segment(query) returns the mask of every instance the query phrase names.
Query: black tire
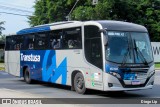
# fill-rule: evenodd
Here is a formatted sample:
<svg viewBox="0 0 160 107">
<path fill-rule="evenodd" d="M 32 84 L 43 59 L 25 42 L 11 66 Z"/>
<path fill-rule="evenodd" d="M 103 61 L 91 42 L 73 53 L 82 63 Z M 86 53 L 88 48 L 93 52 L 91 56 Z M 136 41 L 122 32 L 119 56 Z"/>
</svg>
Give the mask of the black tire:
<svg viewBox="0 0 160 107">
<path fill-rule="evenodd" d="M 82 72 L 81 74 L 80 72 L 76 74 L 74 78 L 74 87 L 77 93 L 82 94 L 84 94 L 86 91 L 85 83 L 84 78 L 82 74 Z"/>
<path fill-rule="evenodd" d="M 31 80 L 30 75 L 28 68 L 26 68 L 24 72 L 24 81 L 29 84 L 33 83 L 32 82 L 32 78 Z"/>
</svg>

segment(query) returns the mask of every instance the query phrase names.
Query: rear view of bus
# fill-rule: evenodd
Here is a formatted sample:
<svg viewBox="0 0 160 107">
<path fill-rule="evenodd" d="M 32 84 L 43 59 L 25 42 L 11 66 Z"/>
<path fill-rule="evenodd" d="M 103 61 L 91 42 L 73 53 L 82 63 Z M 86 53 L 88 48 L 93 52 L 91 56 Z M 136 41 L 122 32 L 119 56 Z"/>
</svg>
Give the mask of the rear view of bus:
<svg viewBox="0 0 160 107">
<path fill-rule="evenodd" d="M 142 26 L 135 24 L 123 22 L 106 22 L 106 23 L 102 21 L 103 22 L 100 22 L 103 28 L 102 32 L 103 32 L 104 36 L 103 40 L 104 42 L 105 66 L 105 72 L 103 77 L 104 85 L 104 90 L 109 90 L 113 91 L 118 90 L 130 90 L 143 89 L 147 89 L 152 88 L 152 87 L 154 83 L 154 73 L 155 75 L 154 67 L 154 63 L 152 54 L 150 41 L 148 33 L 146 28 Z"/>
</svg>

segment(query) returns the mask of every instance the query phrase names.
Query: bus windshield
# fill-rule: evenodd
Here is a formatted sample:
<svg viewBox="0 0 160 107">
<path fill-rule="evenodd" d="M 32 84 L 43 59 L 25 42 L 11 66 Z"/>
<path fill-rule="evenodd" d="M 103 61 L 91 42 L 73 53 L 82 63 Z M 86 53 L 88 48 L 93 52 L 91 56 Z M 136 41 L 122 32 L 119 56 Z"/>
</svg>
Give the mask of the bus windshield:
<svg viewBox="0 0 160 107">
<path fill-rule="evenodd" d="M 153 61 L 152 53 L 151 48 L 150 41 L 147 33 L 131 32 L 124 32 L 112 31 L 108 31 L 107 33 L 108 39 L 108 43 L 105 48 L 106 48 L 106 60 L 118 63 L 149 63 Z"/>
</svg>

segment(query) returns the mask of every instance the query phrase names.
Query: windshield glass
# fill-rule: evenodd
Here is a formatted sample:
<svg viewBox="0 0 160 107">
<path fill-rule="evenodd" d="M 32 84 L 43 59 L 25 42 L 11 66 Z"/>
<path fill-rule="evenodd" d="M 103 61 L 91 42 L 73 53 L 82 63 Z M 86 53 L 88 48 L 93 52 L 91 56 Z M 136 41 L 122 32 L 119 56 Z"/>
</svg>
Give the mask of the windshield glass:
<svg viewBox="0 0 160 107">
<path fill-rule="evenodd" d="M 134 43 L 133 42 L 134 46 L 135 48 L 136 46 L 137 50 L 138 51 L 134 50 L 135 56 L 135 62 L 138 63 L 144 63 L 142 62 L 143 60 L 143 59 L 147 61 L 148 63 L 152 61 L 153 61 L 151 47 L 148 35 L 147 33 L 131 33 L 131 37 Z"/>
<path fill-rule="evenodd" d="M 108 43 L 105 48 L 106 48 L 106 60 L 118 63 L 144 63 L 144 61 L 151 62 L 153 60 L 152 55 L 151 48 L 149 40 L 148 35 L 147 33 L 143 33 L 129 32 L 123 32 L 113 31 L 109 31 L 107 32 L 108 38 Z M 135 47 L 137 47 L 138 51 L 134 51 Z"/>
</svg>

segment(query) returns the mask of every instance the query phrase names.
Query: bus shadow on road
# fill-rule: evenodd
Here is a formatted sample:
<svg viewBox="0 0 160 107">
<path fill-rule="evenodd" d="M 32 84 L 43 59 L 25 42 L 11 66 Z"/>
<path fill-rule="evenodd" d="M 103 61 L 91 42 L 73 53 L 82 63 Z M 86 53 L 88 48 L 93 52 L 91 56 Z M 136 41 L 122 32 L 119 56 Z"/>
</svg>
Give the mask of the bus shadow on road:
<svg viewBox="0 0 160 107">
<path fill-rule="evenodd" d="M 134 91 L 114 91 L 116 92 L 112 91 L 109 91 L 107 92 L 94 90 L 88 89 L 86 93 L 84 94 L 87 95 L 95 95 L 103 97 L 118 98 L 138 98 L 136 97 L 140 98 L 138 97 L 143 98 L 147 96 L 144 95 L 135 93 L 131 93 Z M 47 88 L 54 88 L 62 90 L 69 91 L 71 92 L 71 87 L 69 86 L 62 85 L 53 83 L 45 82 L 37 81 L 33 81 L 32 85 L 37 85 L 35 84 L 43 86 Z M 24 80 L 19 80 L 22 82 L 24 82 Z"/>
<path fill-rule="evenodd" d="M 127 91 L 101 91 L 89 90 L 91 91 L 86 94 L 91 95 L 96 95 L 104 97 L 117 98 L 132 98 L 141 97 L 145 97 L 145 95 L 133 93 L 131 93 Z"/>
<path fill-rule="evenodd" d="M 157 91 L 157 89 L 160 89 L 160 86 L 158 84 L 154 84 L 153 88 L 152 89 L 140 90 L 126 91 L 102 91 L 92 90 L 88 90 L 87 95 L 96 95 L 104 97 L 119 98 L 146 98 L 150 97 L 154 98 L 154 97 L 158 96 Z"/>
<path fill-rule="evenodd" d="M 66 86 L 64 85 L 58 84 L 47 82 L 39 81 L 33 80 L 33 82 L 29 85 L 34 85 L 32 86 L 36 85 L 40 85 L 43 86 L 47 88 L 53 88 L 66 90 L 70 90 L 72 88 L 70 86 Z M 20 80 L 21 82 L 25 82 L 24 80 Z M 28 83 L 26 83 L 26 84 L 27 84 Z"/>
</svg>

